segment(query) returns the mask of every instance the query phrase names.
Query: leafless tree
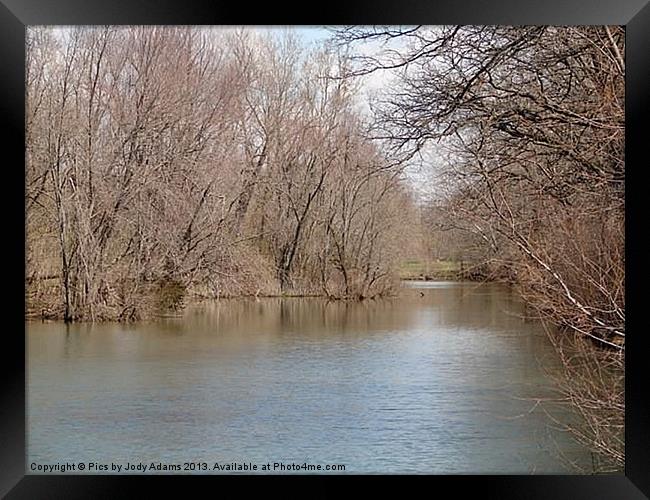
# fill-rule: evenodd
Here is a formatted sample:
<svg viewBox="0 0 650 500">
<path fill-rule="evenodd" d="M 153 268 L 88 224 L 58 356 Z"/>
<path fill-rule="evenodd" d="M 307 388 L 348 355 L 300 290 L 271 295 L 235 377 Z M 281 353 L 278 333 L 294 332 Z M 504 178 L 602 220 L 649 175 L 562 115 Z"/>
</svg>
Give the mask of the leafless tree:
<svg viewBox="0 0 650 500">
<path fill-rule="evenodd" d="M 344 28 L 337 33 L 337 42 L 348 48 L 373 42 L 381 48 L 375 55 L 355 50 L 347 75 L 351 77 L 389 70 L 395 72 L 398 84 L 375 103 L 374 137 L 389 144 L 394 154 L 414 160 L 434 150 L 438 159 L 433 167 L 438 181 L 432 204 L 436 233 L 448 230 L 459 253 L 471 253 L 492 268 L 493 274 L 513 281 L 541 316 L 601 347 L 603 362 L 622 371 L 625 334 L 624 181 L 624 113 L 625 45 L 624 28 L 608 26 L 566 27 L 443 26 L 439 27 L 404 27 Z M 617 405 L 616 426 L 609 417 L 586 433 L 595 449 L 622 465 L 622 443 L 612 438 L 603 446 L 598 436 L 614 435 L 602 426 L 621 427 L 623 419 L 622 403 Z M 594 378 L 601 393 L 620 394 L 612 379 Z M 572 388 L 573 400 L 585 403 L 589 398 L 575 397 L 578 385 Z M 603 410 L 607 397 L 591 409 L 595 412 Z"/>
<path fill-rule="evenodd" d="M 348 82 L 326 78 L 331 67 L 343 65 L 341 56 L 318 48 L 308 55 L 290 34 L 282 37 L 264 36 L 245 29 L 225 30 L 183 27 L 79 27 L 63 30 L 39 27 L 29 29 L 27 50 L 26 171 L 27 267 L 28 314 L 67 320 L 139 319 L 162 309 L 182 307 L 185 295 L 216 296 L 323 292 L 321 274 L 338 265 L 330 258 L 320 259 L 329 218 L 340 177 L 361 169 L 359 157 L 345 159 L 342 144 L 354 143 L 358 156 L 372 151 L 373 162 L 379 163 L 381 154 L 375 151 L 359 126 L 350 126 L 356 119 L 353 88 Z M 395 225 L 379 223 L 392 199 L 400 198 L 401 180 L 383 181 L 383 195 L 364 199 L 360 217 L 370 217 L 367 229 L 355 235 L 357 267 L 375 270 L 379 252 L 388 253 Z M 371 271 L 361 297 L 387 291 L 394 283 L 386 278 L 381 285 Z M 355 294 L 339 286 L 327 290 L 333 297 L 352 298 Z M 378 189 L 379 177 L 373 174 L 373 189 Z M 383 266 L 382 275 L 393 271 Z"/>
</svg>

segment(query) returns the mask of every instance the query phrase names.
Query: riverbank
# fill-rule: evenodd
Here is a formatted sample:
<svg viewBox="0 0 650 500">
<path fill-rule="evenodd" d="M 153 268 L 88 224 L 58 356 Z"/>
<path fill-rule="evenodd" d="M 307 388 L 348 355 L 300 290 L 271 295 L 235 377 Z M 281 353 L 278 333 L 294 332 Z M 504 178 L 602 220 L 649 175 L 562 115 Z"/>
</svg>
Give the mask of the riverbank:
<svg viewBox="0 0 650 500">
<path fill-rule="evenodd" d="M 433 259 L 429 260 L 412 260 L 406 261 L 400 266 L 399 275 L 401 280 L 442 281 L 478 281 L 489 280 L 489 275 L 486 268 L 483 264 L 475 264 L 462 261 Z"/>
<path fill-rule="evenodd" d="M 203 286 L 185 286 L 176 281 L 150 283 L 138 292 L 137 300 L 132 300 L 127 303 L 117 294 L 111 296 L 104 302 L 95 304 L 91 315 L 72 316 L 70 323 L 136 322 L 181 315 L 186 307 L 193 304 L 235 299 L 257 299 L 307 298 L 322 299 L 334 302 L 359 302 L 380 298 L 394 297 L 398 295 L 400 281 L 396 276 L 393 286 L 374 294 L 364 295 L 358 293 L 349 295 L 329 293 L 325 290 L 317 290 L 315 286 L 299 286 L 292 290 L 283 292 L 276 286 L 245 287 L 239 288 L 224 287 L 215 291 Z M 65 309 L 60 297 L 60 289 L 52 288 L 49 293 L 39 295 L 27 293 L 25 321 L 65 321 Z"/>
<path fill-rule="evenodd" d="M 131 322 L 180 314 L 188 303 L 222 299 L 301 298 L 319 298 L 335 301 L 360 301 L 383 297 L 395 297 L 398 293 L 400 281 L 492 281 L 490 276 L 483 265 L 473 265 L 462 261 L 430 260 L 410 260 L 402 263 L 395 275 L 395 280 L 391 289 L 379 294 L 366 296 L 357 294 L 345 295 L 337 295 L 304 283 L 290 291 L 282 292 L 277 284 L 267 280 L 266 284 L 243 286 L 224 286 L 216 290 L 203 286 L 184 286 L 178 281 L 173 280 L 168 282 L 156 281 L 142 287 L 138 293 L 138 300 L 132 300 L 126 303 L 115 287 L 108 289 L 103 302 L 95 305 L 92 315 L 73 317 L 71 322 L 95 322 L 112 321 Z M 62 293 L 59 286 L 53 285 L 42 294 L 29 293 L 29 282 L 25 318 L 29 321 L 63 321 L 65 308 L 61 299 Z"/>
</svg>

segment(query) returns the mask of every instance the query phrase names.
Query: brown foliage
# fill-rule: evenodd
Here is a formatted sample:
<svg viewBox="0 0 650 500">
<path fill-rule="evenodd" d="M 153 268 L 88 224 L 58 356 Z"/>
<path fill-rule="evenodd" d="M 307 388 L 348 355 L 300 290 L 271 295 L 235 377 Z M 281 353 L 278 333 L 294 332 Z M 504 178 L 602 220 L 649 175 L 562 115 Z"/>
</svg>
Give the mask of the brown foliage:
<svg viewBox="0 0 650 500">
<path fill-rule="evenodd" d="M 325 293 L 337 297 L 370 296 L 385 292 L 391 285 L 391 238 L 400 231 L 394 216 L 404 198 L 396 166 L 391 168 L 365 135 L 365 126 L 354 110 L 354 94 L 347 82 L 326 78 L 343 60 L 321 49 L 307 55 L 289 35 L 283 38 L 262 37 L 244 29 L 234 31 L 179 27 L 29 28 L 28 33 L 26 134 L 27 189 L 26 193 L 28 314 L 75 320 L 134 319 L 145 317 L 169 301 L 156 299 L 159 288 L 177 284 L 179 293 L 212 297 L 286 293 Z M 346 220 L 345 237 L 353 246 L 335 250 L 328 242 L 342 216 Z M 342 181 L 354 178 L 355 198 L 343 206 L 337 198 Z M 344 286 L 335 275 L 348 273 L 355 278 Z"/>
<path fill-rule="evenodd" d="M 339 33 L 340 43 L 357 44 L 373 40 L 385 42 L 383 55 L 354 57 L 349 75 L 361 75 L 388 68 L 396 70 L 399 80 L 397 91 L 389 91 L 377 105 L 376 136 L 390 142 L 394 153 L 407 158 L 434 158 L 431 166 L 436 180 L 428 221 L 438 241 L 446 245 L 446 254 L 464 256 L 491 266 L 497 275 L 516 283 L 527 301 L 545 318 L 562 327 L 568 338 L 577 335 L 622 359 L 625 343 L 624 179 L 625 175 L 624 135 L 625 35 L 623 27 L 600 26 L 566 27 L 447 26 L 441 27 L 346 29 Z M 564 356 L 568 375 L 567 394 L 584 415 L 588 425 L 577 436 L 619 467 L 623 463 L 622 444 L 617 437 L 624 410 L 620 390 L 623 362 L 608 363 L 608 354 L 588 355 L 598 369 L 609 366 L 616 375 L 602 380 L 583 364 L 574 365 Z M 613 414 L 602 419 L 599 413 L 611 403 Z M 393 43 L 403 43 L 402 47 L 391 51 Z"/>
</svg>

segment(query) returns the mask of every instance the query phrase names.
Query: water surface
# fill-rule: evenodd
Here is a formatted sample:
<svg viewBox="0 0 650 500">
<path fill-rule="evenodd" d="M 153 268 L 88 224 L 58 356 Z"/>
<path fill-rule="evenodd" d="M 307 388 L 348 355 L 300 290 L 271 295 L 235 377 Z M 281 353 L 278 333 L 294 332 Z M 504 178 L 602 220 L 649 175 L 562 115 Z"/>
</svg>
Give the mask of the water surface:
<svg viewBox="0 0 650 500">
<path fill-rule="evenodd" d="M 536 399 L 553 394 L 552 374 L 560 365 L 540 325 L 522 320 L 522 303 L 508 288 L 494 284 L 413 282 L 396 299 L 358 303 L 329 302 L 318 299 L 227 300 L 190 307 L 183 317 L 136 324 L 97 324 L 27 323 L 28 355 L 28 463 L 98 462 L 107 464 L 206 462 L 211 469 L 214 463 L 273 463 L 344 464 L 346 473 L 569 473 L 567 459 L 586 466 L 591 456 L 565 433 L 555 429 Z"/>
</svg>

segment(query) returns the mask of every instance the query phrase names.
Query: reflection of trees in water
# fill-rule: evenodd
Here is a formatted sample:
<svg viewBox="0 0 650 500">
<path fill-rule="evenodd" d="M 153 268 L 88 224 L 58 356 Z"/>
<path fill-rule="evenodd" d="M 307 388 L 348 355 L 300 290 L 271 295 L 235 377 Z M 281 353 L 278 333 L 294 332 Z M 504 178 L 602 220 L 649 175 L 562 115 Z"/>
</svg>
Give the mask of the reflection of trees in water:
<svg viewBox="0 0 650 500">
<path fill-rule="evenodd" d="M 297 334 L 311 336 L 322 334 L 332 335 L 370 332 L 382 330 L 398 330 L 406 328 L 413 322 L 412 311 L 399 299 L 370 300 L 362 302 L 330 301 L 314 298 L 265 298 L 257 301 L 242 299 L 235 299 L 200 305 L 188 312 L 185 319 L 193 325 L 200 326 L 225 334 L 237 332 L 242 333 L 262 332 L 280 336 Z"/>
<path fill-rule="evenodd" d="M 304 335 L 325 334 L 348 334 L 381 331 L 398 331 L 412 328 L 417 322 L 420 327 L 425 322 L 432 326 L 505 329 L 510 330 L 519 328 L 524 324 L 522 303 L 507 287 L 496 284 L 459 284 L 437 288 L 405 288 L 398 297 L 390 299 L 368 300 L 361 302 L 331 301 L 315 298 L 266 298 L 257 300 L 245 299 L 229 299 L 207 303 L 197 304 L 190 308 L 184 318 L 185 327 L 224 334 L 236 332 L 262 332 L 279 335 L 298 334 Z"/>
<path fill-rule="evenodd" d="M 91 391 L 106 391 L 107 397 L 132 402 L 135 408 L 117 404 L 110 410 L 126 416 L 145 407 L 164 420 L 205 422 L 209 426 L 239 418 L 256 425 L 278 426 L 277 411 L 299 416 L 305 410 L 309 421 L 322 411 L 329 419 L 354 414 L 364 426 L 394 425 L 393 417 L 412 422 L 406 425 L 414 432 L 458 438 L 458 432 L 487 439 L 518 436 L 508 441 L 521 460 L 544 460 L 530 442 L 550 448 L 542 407 L 528 413 L 536 398 L 546 396 L 546 381 L 535 357 L 551 349 L 544 336 L 531 334 L 539 327 L 507 312 L 520 312 L 516 296 L 499 285 L 462 284 L 441 288 L 407 289 L 396 299 L 355 303 L 296 298 L 249 300 L 226 300 L 194 305 L 182 319 L 139 323 L 126 329 L 122 324 L 72 324 L 67 335 L 63 324 L 34 325 L 37 378 L 45 373 L 75 379 L 68 387 L 92 399 Z M 473 458 L 478 465 L 489 450 Z M 563 436 L 556 436 L 564 451 Z M 61 345 L 68 351 L 61 357 Z M 419 425 L 429 425 L 425 432 Z"/>
<path fill-rule="evenodd" d="M 503 329 L 517 328 L 521 325 L 524 312 L 522 303 L 507 286 L 493 283 L 464 283 L 448 288 L 436 288 L 424 290 L 426 296 L 416 299 L 414 290 L 407 290 L 408 294 L 413 294 L 406 301 L 411 308 L 420 309 L 422 304 L 435 309 L 437 316 L 436 320 L 438 325 L 477 328 L 486 328 L 491 327 Z"/>
<path fill-rule="evenodd" d="M 500 351 L 505 356 L 523 348 L 530 352 L 543 352 L 539 348 L 549 342 L 542 336 L 524 334 L 529 330 L 539 330 L 538 324 L 523 321 L 523 303 L 507 287 L 496 284 L 465 283 L 431 288 L 406 288 L 394 299 L 367 300 L 362 302 L 330 301 L 314 298 L 225 299 L 191 305 L 182 318 L 170 318 L 132 324 L 77 324 L 68 326 L 63 341 L 57 336 L 38 336 L 32 349 L 44 352 L 53 341 L 68 359 L 98 350 L 109 355 L 122 355 L 141 350 L 154 352 L 159 348 L 155 345 L 166 337 L 182 337 L 185 344 L 196 346 L 210 346 L 216 335 L 231 344 L 252 344 L 275 337 L 311 339 L 331 337 L 356 338 L 413 331 L 430 331 L 432 335 L 440 335 L 440 329 L 476 330 L 476 335 L 490 334 L 491 350 Z M 62 323 L 43 325 L 32 325 L 34 329 L 66 328 Z M 472 342 L 483 342 L 472 334 L 468 337 Z"/>
</svg>

